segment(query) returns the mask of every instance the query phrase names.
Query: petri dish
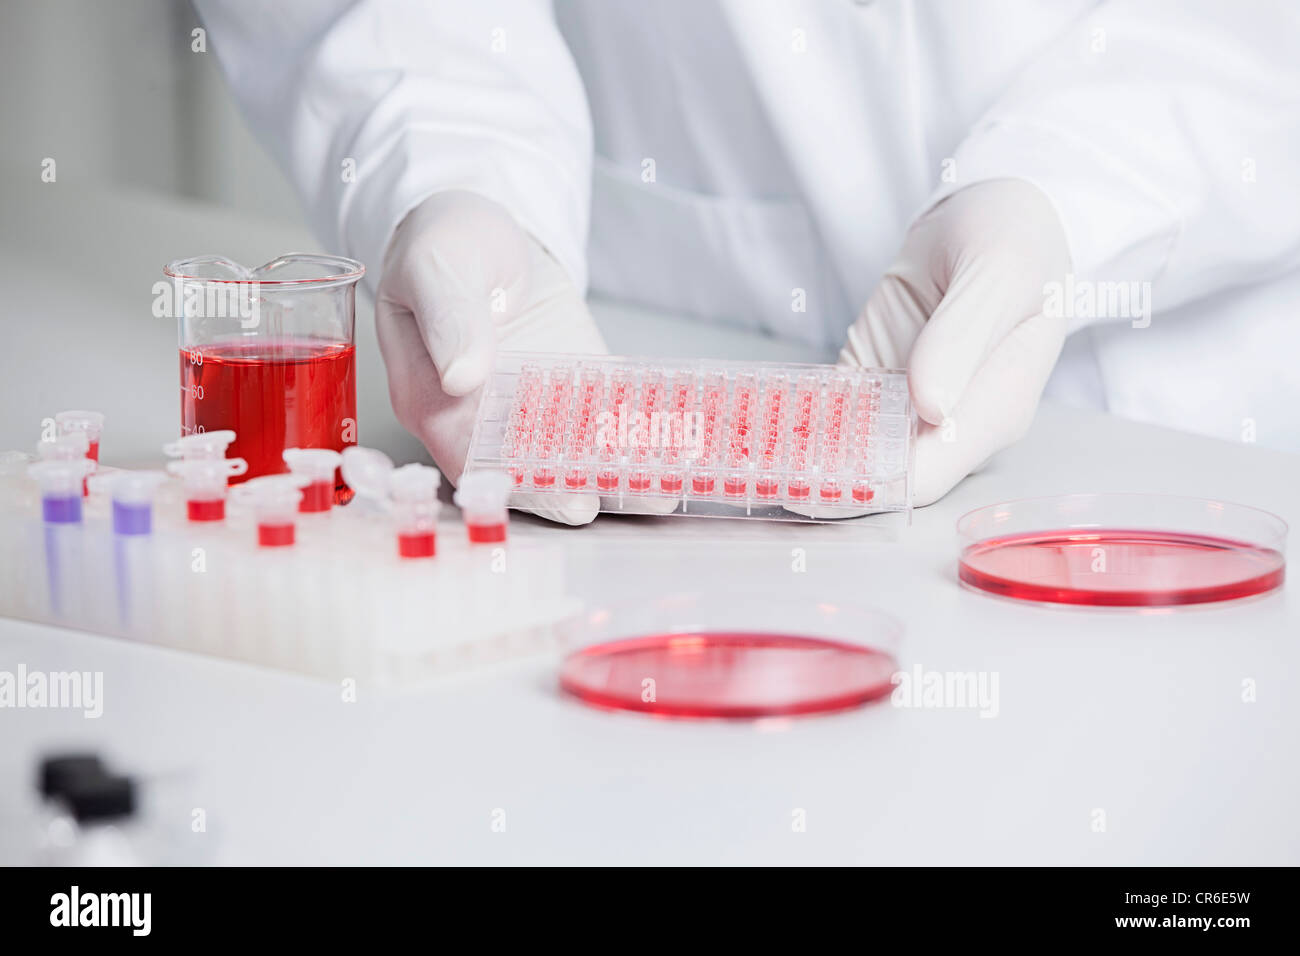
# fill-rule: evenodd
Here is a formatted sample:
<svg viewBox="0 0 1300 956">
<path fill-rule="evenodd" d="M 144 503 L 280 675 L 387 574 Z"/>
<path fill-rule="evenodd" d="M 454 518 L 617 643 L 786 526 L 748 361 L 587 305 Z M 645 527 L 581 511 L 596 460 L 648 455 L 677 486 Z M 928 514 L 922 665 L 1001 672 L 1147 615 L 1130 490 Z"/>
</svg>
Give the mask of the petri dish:
<svg viewBox="0 0 1300 956">
<path fill-rule="evenodd" d="M 1028 602 L 1095 607 L 1168 607 L 1228 601 L 1263 594 L 1279 588 L 1284 582 L 1286 522 L 1261 509 L 1217 500 L 1150 494 L 1096 493 L 1009 501 L 980 508 L 965 515 L 957 523 L 960 551 L 958 575 L 962 585 L 999 596 Z"/>
<path fill-rule="evenodd" d="M 814 715 L 852 709 L 890 695 L 903 628 L 893 617 L 871 609 L 841 604 L 763 599 L 753 595 L 685 594 L 594 612 L 587 620 L 587 638 L 594 642 L 568 656 L 560 671 L 560 689 L 585 703 L 598 708 L 636 712 L 661 718 L 744 719 Z"/>
</svg>

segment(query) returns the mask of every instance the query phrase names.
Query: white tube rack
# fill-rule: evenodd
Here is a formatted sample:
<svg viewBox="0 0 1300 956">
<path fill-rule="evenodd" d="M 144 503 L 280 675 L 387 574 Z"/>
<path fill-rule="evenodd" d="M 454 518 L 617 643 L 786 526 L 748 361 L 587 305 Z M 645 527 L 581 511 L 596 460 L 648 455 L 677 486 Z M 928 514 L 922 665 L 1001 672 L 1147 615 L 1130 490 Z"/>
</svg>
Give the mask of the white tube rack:
<svg viewBox="0 0 1300 956">
<path fill-rule="evenodd" d="M 581 606 L 566 594 L 563 552 L 555 545 L 513 537 L 503 545 L 471 545 L 459 521 L 439 524 L 435 558 L 398 558 L 390 519 L 359 502 L 318 515 L 298 514 L 296 544 L 283 548 L 258 548 L 252 517 L 232 506 L 227 522 L 186 522 L 178 483 L 170 482 L 157 494 L 152 535 L 115 535 L 106 499 L 87 498 L 81 524 L 46 524 L 35 485 L 23 476 L 0 477 L 0 614 L 336 680 L 352 678 L 373 686 L 396 687 L 563 646 Z"/>
</svg>

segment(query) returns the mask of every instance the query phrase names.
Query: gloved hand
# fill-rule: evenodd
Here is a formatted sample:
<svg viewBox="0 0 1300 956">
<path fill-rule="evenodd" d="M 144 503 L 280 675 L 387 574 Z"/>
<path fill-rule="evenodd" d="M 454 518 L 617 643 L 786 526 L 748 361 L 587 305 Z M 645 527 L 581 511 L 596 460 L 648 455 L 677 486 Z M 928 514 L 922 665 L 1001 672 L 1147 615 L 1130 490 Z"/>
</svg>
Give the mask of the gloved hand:
<svg viewBox="0 0 1300 956">
<path fill-rule="evenodd" d="M 1054 207 L 1038 188 L 1021 180 L 994 180 L 967 186 L 930 209 L 912 225 L 898 254 L 850 331 L 839 360 L 845 365 L 908 368 L 911 395 L 921 421 L 916 444 L 915 505 L 931 504 L 999 450 L 1017 441 L 1026 432 L 1064 341 L 1065 318 L 1043 315 L 1046 283 L 1063 282 L 1071 264 L 1066 237 Z"/>
<path fill-rule="evenodd" d="M 450 482 L 457 483 L 464 467 L 478 406 L 478 393 L 490 375 L 495 349 L 604 354 L 607 350 L 583 298 L 561 266 L 499 205 L 472 192 L 448 191 L 430 197 L 403 219 L 387 249 L 375 310 L 378 339 L 388 375 L 390 398 L 399 421 L 421 440 Z M 534 495 L 522 504 L 536 514 L 566 524 L 585 524 L 593 519 L 599 506 L 596 495 Z"/>
</svg>

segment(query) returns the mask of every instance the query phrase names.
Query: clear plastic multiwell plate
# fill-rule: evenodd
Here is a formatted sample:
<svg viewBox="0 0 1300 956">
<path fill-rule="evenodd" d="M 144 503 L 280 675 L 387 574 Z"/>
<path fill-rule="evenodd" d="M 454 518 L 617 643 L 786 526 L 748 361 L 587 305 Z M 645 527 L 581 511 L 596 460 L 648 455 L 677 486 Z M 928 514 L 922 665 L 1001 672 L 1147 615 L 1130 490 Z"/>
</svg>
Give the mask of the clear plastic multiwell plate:
<svg viewBox="0 0 1300 956">
<path fill-rule="evenodd" d="M 512 476 L 512 506 L 527 506 L 525 495 L 593 494 L 600 497 L 602 511 L 809 520 L 823 520 L 880 512 L 910 513 L 915 418 L 904 371 L 829 366 L 701 360 L 670 360 L 503 352 L 484 392 L 466 470 L 499 469 Z"/>
</svg>

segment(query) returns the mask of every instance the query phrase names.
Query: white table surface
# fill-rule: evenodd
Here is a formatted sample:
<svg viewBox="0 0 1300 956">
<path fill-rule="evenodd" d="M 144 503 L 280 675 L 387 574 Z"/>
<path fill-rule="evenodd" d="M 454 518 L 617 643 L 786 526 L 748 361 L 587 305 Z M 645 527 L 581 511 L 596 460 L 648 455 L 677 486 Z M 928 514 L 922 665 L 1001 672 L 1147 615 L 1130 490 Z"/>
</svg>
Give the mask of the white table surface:
<svg viewBox="0 0 1300 956">
<path fill-rule="evenodd" d="M 334 685 L 227 662 L 10 620 L 0 620 L 0 669 L 103 671 L 106 702 L 98 721 L 71 711 L 0 710 L 0 862 L 15 852 L 37 756 L 62 746 L 100 748 L 119 766 L 145 774 L 181 774 L 189 802 L 207 813 L 208 833 L 190 834 L 188 813 L 166 822 L 221 863 L 685 863 L 1297 864 L 1300 860 L 1300 771 L 1295 760 L 1300 707 L 1295 579 L 1281 593 L 1237 604 L 1172 612 L 1085 611 L 1024 606 L 965 591 L 955 582 L 954 520 L 968 509 L 1006 498 L 1099 490 L 1150 491 L 1241 500 L 1300 523 L 1300 458 L 1048 406 L 1026 439 L 888 540 L 868 526 L 813 526 L 672 518 L 606 519 L 579 531 L 518 519 L 511 533 L 563 541 L 571 591 L 591 603 L 652 598 L 701 586 L 866 603 L 893 613 L 907 624 L 902 667 L 998 673 L 1000 696 L 996 719 L 968 710 L 902 710 L 884 703 L 839 716 L 752 724 L 665 722 L 589 710 L 556 692 L 556 659 L 534 658 L 446 681 L 418 693 L 384 697 L 361 688 L 357 703 L 345 703 Z M 149 288 L 163 259 L 184 253 L 261 251 L 261 260 L 309 240 L 300 231 L 237 220 L 213 210 L 63 187 L 58 198 L 31 191 L 22 212 L 40 214 L 29 233 L 4 235 L 5 395 L 0 448 L 31 445 L 41 415 L 69 406 L 105 407 L 111 418 L 105 444 L 129 459 L 143 457 L 176 426 L 174 340 L 148 316 Z M 630 309 L 597 308 L 616 350 L 776 356 L 774 343 L 718 336 L 674 350 L 679 324 Z M 363 330 L 362 439 L 401 453 L 412 448 L 387 411 L 380 365 Z M 791 548 L 805 548 L 807 573 L 791 571 Z M 80 264 L 72 276 L 55 268 L 56 253 Z M 1243 703 L 1242 684 L 1256 681 L 1257 701 Z M 1106 832 L 1092 829 L 1096 809 L 1105 811 Z M 791 827 L 797 810 L 805 813 L 806 832 Z"/>
</svg>

